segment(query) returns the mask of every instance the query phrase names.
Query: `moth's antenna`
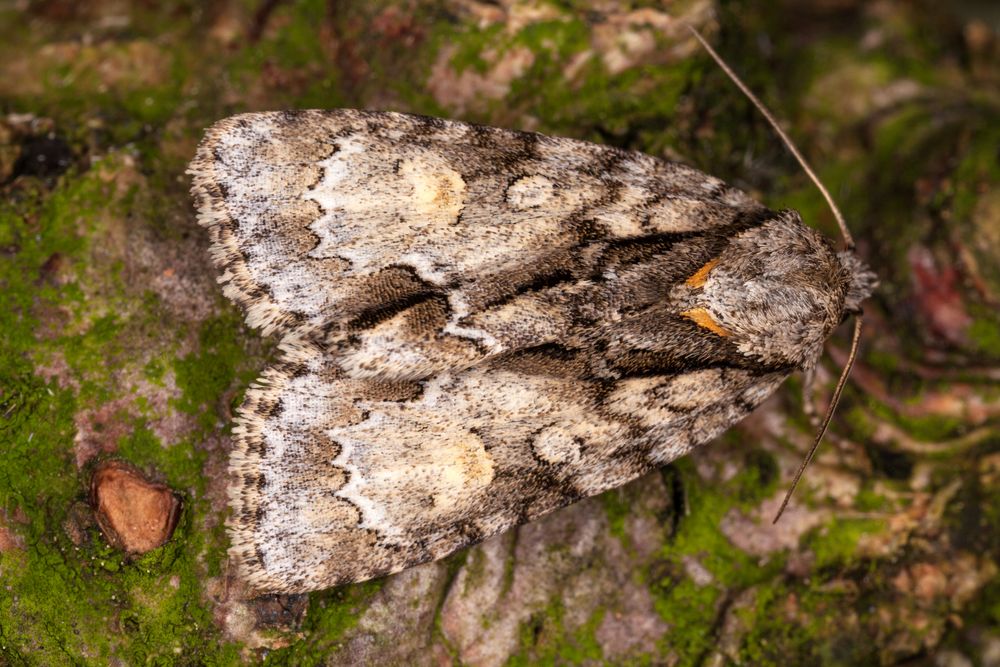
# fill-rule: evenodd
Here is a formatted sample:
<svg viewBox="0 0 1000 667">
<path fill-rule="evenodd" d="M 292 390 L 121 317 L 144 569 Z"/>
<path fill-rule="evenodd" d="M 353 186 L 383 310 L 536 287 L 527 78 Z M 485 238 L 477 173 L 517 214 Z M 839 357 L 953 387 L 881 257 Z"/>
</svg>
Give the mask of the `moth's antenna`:
<svg viewBox="0 0 1000 667">
<path fill-rule="evenodd" d="M 809 165 L 806 160 L 769 111 L 748 87 L 743 82 L 699 32 L 694 27 L 687 25 L 689 29 L 715 61 L 733 82 L 747 97 L 762 114 L 773 128 L 810 178 L 820 191 L 826 200 L 835 217 L 843 238 L 846 250 L 853 250 L 855 245 L 842 214 L 830 194 Z"/>
<path fill-rule="evenodd" d="M 855 325 L 851 348 L 848 359 L 840 376 L 821 426 L 814 440 L 811 448 L 798 469 L 778 511 L 775 516 L 772 523 L 777 523 L 787 506 L 805 470 L 811 462 L 828 427 L 838 404 L 843 390 L 855 361 L 859 347 L 862 324 L 862 317 L 860 313 L 855 316 Z"/>
<path fill-rule="evenodd" d="M 770 112 L 696 29 L 689 24 L 688 28 L 724 72 L 762 114 L 776 132 L 824 197 L 833 213 L 841 232 L 846 250 L 853 250 L 855 246 L 853 238 L 848 229 L 844 217 L 826 188 L 814 172 L 806 160 Z M 805 470 L 811 462 L 827 430 L 855 361 L 859 347 L 862 319 L 860 313 L 856 315 L 854 333 L 849 358 L 841 374 L 820 428 L 807 455 L 798 469 L 778 511 L 773 520 L 774 524 L 778 521 L 786 508 Z"/>
</svg>

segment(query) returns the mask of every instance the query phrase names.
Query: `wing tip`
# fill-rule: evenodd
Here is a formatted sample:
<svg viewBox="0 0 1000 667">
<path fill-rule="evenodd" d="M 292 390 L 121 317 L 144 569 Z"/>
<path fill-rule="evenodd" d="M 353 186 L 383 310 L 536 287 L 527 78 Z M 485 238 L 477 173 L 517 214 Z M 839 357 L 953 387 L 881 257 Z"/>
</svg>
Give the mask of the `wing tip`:
<svg viewBox="0 0 1000 667">
<path fill-rule="evenodd" d="M 229 212 L 224 191 L 216 171 L 217 158 L 216 148 L 223 137 L 249 120 L 257 121 L 276 112 L 256 112 L 231 116 L 218 121 L 207 129 L 186 172 L 192 177 L 191 194 L 195 204 L 197 223 L 208 231 L 210 239 L 209 253 L 213 263 L 220 271 L 217 281 L 222 285 L 223 294 L 232 301 L 243 308 L 247 325 L 269 335 L 294 319 L 290 314 L 282 311 L 253 279 L 248 269 L 246 256 L 241 250 L 236 232 L 236 221 Z"/>
</svg>

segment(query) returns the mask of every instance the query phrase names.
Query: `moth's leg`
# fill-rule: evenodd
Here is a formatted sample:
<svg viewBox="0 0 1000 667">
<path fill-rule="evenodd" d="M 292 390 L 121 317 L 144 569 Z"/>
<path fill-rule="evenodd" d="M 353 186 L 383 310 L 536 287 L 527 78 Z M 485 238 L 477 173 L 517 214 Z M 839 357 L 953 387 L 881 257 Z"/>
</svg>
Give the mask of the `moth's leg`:
<svg viewBox="0 0 1000 667">
<path fill-rule="evenodd" d="M 815 382 L 816 374 L 815 367 L 811 367 L 803 370 L 802 400 L 803 411 L 814 429 L 818 429 L 820 425 L 820 421 L 819 412 L 816 407 L 816 399 Z"/>
</svg>

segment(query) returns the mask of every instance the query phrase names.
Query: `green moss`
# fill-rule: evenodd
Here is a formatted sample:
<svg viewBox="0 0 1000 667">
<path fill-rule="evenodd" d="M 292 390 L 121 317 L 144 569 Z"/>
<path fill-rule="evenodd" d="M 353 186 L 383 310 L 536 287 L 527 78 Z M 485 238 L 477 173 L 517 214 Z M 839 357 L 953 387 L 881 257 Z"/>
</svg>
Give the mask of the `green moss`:
<svg viewBox="0 0 1000 667">
<path fill-rule="evenodd" d="M 749 449 L 744 453 L 740 472 L 731 480 L 734 495 L 738 498 L 742 507 L 749 509 L 756 506 L 764 499 L 774 494 L 778 487 L 780 479 L 778 463 L 775 457 L 764 449 Z"/>
<path fill-rule="evenodd" d="M 51 192 L 38 191 L 0 203 L 0 236 L 14 253 L 0 264 L 0 375 L 0 438 L 5 446 L 0 460 L 0 503 L 5 515 L 25 518 L 11 525 L 27 547 L 0 554 L 4 584 L 0 593 L 0 661 L 52 664 L 166 663 L 181 655 L 198 655 L 207 661 L 235 663 L 236 647 L 221 641 L 201 592 L 208 562 L 220 552 L 225 540 L 220 533 L 200 530 L 210 509 L 203 497 L 202 456 L 192 440 L 164 447 L 142 422 L 118 443 L 120 455 L 163 476 L 186 496 L 183 518 L 172 542 L 133 562 L 106 545 L 96 529 L 83 527 L 81 544 L 71 543 L 63 523 L 75 521 L 69 510 L 86 496 L 86 477 L 76 470 L 73 445 L 76 413 L 130 395 L 131 388 L 118 385 L 112 378 L 140 355 L 134 334 L 143 324 L 143 307 L 115 280 L 116 265 L 95 265 L 90 243 L 100 243 L 104 217 L 121 214 L 113 182 L 102 176 L 115 170 L 113 160 L 83 173 L 67 172 Z M 35 374 L 36 363 L 62 364 L 65 382 L 46 382 Z M 58 280 L 51 280 L 45 267 L 53 256 L 61 257 Z M 132 419 L 124 408 L 111 417 L 117 421 Z M 67 318 L 40 326 L 61 313 Z M 98 277 L 104 270 L 111 280 Z"/>
<path fill-rule="evenodd" d="M 338 648 L 343 637 L 351 628 L 355 627 L 368 603 L 385 583 L 381 579 L 310 594 L 310 602 L 301 631 L 300 639 L 285 648 L 267 652 L 264 665 L 293 665 L 297 666 L 325 665 L 329 655 Z"/>
<path fill-rule="evenodd" d="M 460 40 L 455 45 L 455 49 L 449 63 L 459 75 L 468 68 L 480 74 L 486 73 L 492 63 L 486 60 L 482 55 L 486 44 L 500 43 L 503 30 L 503 24 L 496 24 L 481 28 L 474 26 L 466 26 Z"/>
<path fill-rule="evenodd" d="M 731 510 L 733 502 L 737 500 L 746 482 L 745 478 L 737 477 L 729 481 L 721 488 L 714 488 L 701 481 L 693 470 L 693 464 L 687 460 L 681 460 L 676 466 L 682 473 L 687 493 L 688 514 L 682 519 L 672 543 L 664 547 L 663 555 L 667 561 L 679 565 L 684 556 L 693 556 L 724 586 L 744 586 L 758 581 L 760 577 L 775 571 L 775 564 L 761 567 L 750 557 L 734 547 L 720 529 L 723 517 Z"/>
<path fill-rule="evenodd" d="M 339 66 L 340 62 L 332 61 L 323 43 L 324 33 L 316 28 L 325 24 L 330 18 L 325 0 L 305 0 L 297 3 L 283 3 L 277 6 L 270 20 L 283 25 L 280 30 L 267 33 L 251 47 L 240 50 L 227 59 L 226 66 L 228 76 L 232 77 L 236 86 L 245 92 L 260 84 L 262 72 L 271 72 L 275 76 L 286 76 L 288 83 L 269 89 L 268 108 L 333 108 L 352 105 L 345 98 Z M 336 37 L 343 42 L 353 42 L 356 37 L 346 28 Z M 353 8 L 345 8 L 347 14 L 353 14 Z M 226 109 L 232 112 L 246 109 Z"/>
<path fill-rule="evenodd" d="M 256 374 L 258 370 L 247 370 L 242 362 L 247 357 L 241 341 L 243 337 L 241 320 L 234 309 L 228 309 L 224 314 L 206 319 L 200 326 L 198 337 L 198 349 L 174 361 L 173 366 L 177 385 L 183 395 L 174 402 L 177 409 L 198 417 L 202 427 L 209 428 L 219 425 L 221 405 L 218 400 L 229 390 L 235 390 L 238 369 L 244 368 L 244 382 Z"/>
<path fill-rule="evenodd" d="M 625 521 L 631 514 L 633 510 L 631 503 L 627 502 L 624 489 L 618 488 L 604 493 L 599 497 L 608 520 L 610 532 L 627 545 L 628 537 L 625 528 Z"/>
<path fill-rule="evenodd" d="M 192 2 L 126 4 L 127 27 L 93 20 L 87 10 L 59 15 L 63 4 L 0 9 L 0 58 L 5 76 L 45 82 L 41 95 L 26 95 L 10 84 L 0 102 L 5 110 L 52 117 L 80 160 L 51 190 L 41 179 L 22 179 L 0 203 L 0 502 L 8 524 L 28 546 L 0 555 L 0 662 L 49 664 L 172 663 L 236 664 L 238 647 L 221 640 L 203 593 L 205 578 L 221 572 L 226 536 L 204 497 L 205 437 L 222 428 L 263 357 L 231 308 L 191 330 L 125 281 L 126 263 L 95 253 L 118 225 L 139 226 L 171 243 L 193 233 L 181 170 L 202 128 L 228 112 L 253 107 L 399 106 L 447 116 L 455 112 L 427 92 L 429 66 L 445 46 L 454 46 L 451 67 L 484 73 L 513 48 L 528 48 L 535 59 L 504 98 L 468 114 L 491 123 L 533 118 L 542 130 L 660 154 L 669 146 L 711 173 L 767 195 L 768 204 L 798 208 L 808 222 L 835 236 L 830 213 L 763 122 L 705 55 L 608 74 L 596 57 L 570 77 L 566 67 L 591 46 L 588 3 L 566 0 L 546 4 L 563 14 L 510 33 L 502 25 L 479 29 L 467 15 L 422 4 L 346 3 L 331 17 L 325 0 L 278 3 L 261 40 L 252 43 L 245 33 L 258 3 L 235 2 L 226 16 Z M 956 33 L 941 32 L 932 12 L 836 13 L 836 21 L 737 0 L 719 5 L 721 51 L 808 147 L 831 145 L 819 171 L 879 263 L 882 302 L 893 326 L 910 302 L 907 250 L 915 245 L 962 244 L 975 255 L 989 287 L 997 272 L 966 229 L 984 187 L 998 179 L 996 102 L 960 80 L 967 56 Z M 655 567 L 642 574 L 672 631 L 661 648 L 691 664 L 710 651 L 724 597 L 751 587 L 759 590 L 739 659 L 746 664 L 853 664 L 877 661 L 870 643 L 853 641 L 835 630 L 846 608 L 865 616 L 863 600 L 788 582 L 778 556 L 763 564 L 738 552 L 717 528 L 731 508 L 751 507 L 775 491 L 774 460 L 750 449 L 734 479 L 709 486 L 684 462 L 676 468 L 687 490 L 688 510 Z M 125 406 L 114 415 L 127 429 L 117 452 L 182 492 L 185 513 L 172 543 L 130 562 L 90 530 L 79 547 L 69 542 L 62 524 L 86 491 L 73 454 L 74 418 L 113 402 Z M 313 595 L 301 636 L 266 657 L 273 664 L 320 664 L 337 650 L 378 588 L 378 583 Z M 517 662 L 598 662 L 602 657 L 593 636 L 601 611 L 581 629 L 565 629 L 565 611 L 554 605 L 525 626 Z M 946 94 L 932 90 L 856 124 L 837 115 L 837 89 L 821 87 L 832 67 L 866 83 L 869 92 L 903 76 L 932 87 L 944 81 Z M 954 419 L 902 417 L 849 392 L 845 414 L 855 435 L 866 441 L 880 419 L 895 423 L 919 440 L 948 439 L 966 427 Z M 142 378 L 162 388 L 175 379 L 182 394 L 168 407 L 196 417 L 197 432 L 161 442 L 152 426 L 159 406 L 116 382 L 119 377 Z M 857 563 L 856 540 L 878 525 L 847 522 L 806 538 L 822 565 L 838 572 Z M 969 367 L 1000 356 L 1000 322 L 988 306 L 970 303 Z M 923 342 L 901 326 L 902 353 L 866 349 L 867 363 L 887 375 L 894 395 L 920 394 L 899 371 L 899 357 L 922 358 Z M 611 531 L 622 538 L 631 508 L 622 491 L 602 497 Z M 412 45 L 374 31 L 372 20 L 391 11 L 417 35 Z M 684 574 L 685 559 L 694 559 L 710 572 L 714 583 L 699 588 Z M 979 619 L 1000 623 L 996 586 L 984 591 Z M 887 499 L 865 486 L 856 500 L 860 510 L 883 509 Z M 51 280 L 43 267 L 56 253 L 67 260 L 66 280 Z M 143 182 L 119 193 L 116 173 L 126 168 Z M 914 183 L 936 183 L 926 202 L 914 205 Z M 864 34 L 882 36 L 880 45 L 858 51 L 857 43 Z M 985 511 L 973 526 L 988 536 L 994 516 Z M 965 509 L 988 505 L 990 498 L 962 497 Z M 228 22 L 240 33 L 232 43 L 220 44 Z M 784 610 L 791 594 L 800 612 L 790 622 Z M 44 381 L 35 372 L 54 368 L 61 380 Z M 641 0 L 618 5 L 616 10 L 659 5 Z M 955 473 L 947 464 L 935 471 L 935 481 Z M 193 351 L 177 359 L 174 351 L 194 340 Z M 504 581 L 513 580 L 514 557 L 509 558 Z M 811 49 L 802 56 L 803 23 Z M 129 60 L 137 46 L 150 57 Z M 61 48 L 75 57 L 51 58 Z"/>
<path fill-rule="evenodd" d="M 863 442 L 868 441 L 875 431 L 876 425 L 873 421 L 868 410 L 860 406 L 853 406 L 846 410 L 840 409 L 840 419 L 849 425 L 852 435 L 858 440 Z"/>
<path fill-rule="evenodd" d="M 995 153 L 989 148 L 1000 143 L 1000 113 L 995 106 L 986 101 L 975 100 L 967 116 L 966 138 L 963 143 L 964 153 L 954 171 L 954 192 L 952 204 L 953 215 L 959 220 L 967 220 L 971 215 L 982 194 L 982 185 L 1000 182 L 1000 168 Z"/>
<path fill-rule="evenodd" d="M 698 665 L 699 659 L 714 645 L 715 639 L 705 630 L 712 627 L 718 611 L 718 603 L 721 593 L 720 589 L 713 586 L 701 586 L 686 578 L 671 578 L 654 584 L 651 589 L 655 592 L 654 609 L 669 624 L 669 630 L 660 643 L 664 652 L 674 653 L 679 656 L 681 665 Z"/>
<path fill-rule="evenodd" d="M 117 365 L 112 361 L 121 354 L 122 350 L 118 336 L 122 329 L 118 316 L 112 312 L 98 317 L 88 324 L 86 330 L 77 335 L 63 337 L 59 342 L 66 361 L 75 370 L 84 381 L 83 395 L 95 402 L 103 402 L 109 400 L 112 395 L 110 377 L 110 373 Z"/>
<path fill-rule="evenodd" d="M 919 440 L 931 442 L 946 440 L 961 433 L 966 426 L 960 418 L 942 415 L 917 415 L 897 413 L 887 406 L 870 398 L 867 402 L 867 409 L 877 417 L 895 423 L 910 435 Z M 907 399 L 917 405 L 921 399 L 920 395 Z"/>
<path fill-rule="evenodd" d="M 973 321 L 966 333 L 976 348 L 981 352 L 996 358 L 1000 358 L 1000 323 L 991 319 L 987 319 L 985 315 Z M 991 313 L 994 317 L 996 313 Z"/>
<path fill-rule="evenodd" d="M 203 518 L 208 504 L 188 497 L 184 520 L 170 543 L 132 562 L 105 545 L 95 529 L 88 532 L 88 542 L 80 546 L 70 543 L 62 527 L 73 500 L 83 495 L 66 442 L 71 442 L 76 403 L 71 392 L 34 380 L 34 387 L 25 379 L 18 394 L 4 394 L 19 419 L 4 424 L 4 438 L 11 448 L 2 463 L 2 503 L 7 512 L 23 511 L 29 523 L 17 526 L 29 546 L 26 552 L 13 551 L 0 554 L 0 565 L 6 585 L 0 589 L 0 634 L 8 656 L 20 651 L 31 655 L 32 663 L 60 665 L 88 661 L 105 664 L 115 655 L 132 664 L 169 660 L 177 654 L 212 657 L 234 655 L 234 646 L 219 645 L 211 616 L 200 595 L 205 573 L 199 561 L 206 546 L 206 536 L 193 529 L 195 517 Z M 133 442 L 144 441 L 151 452 L 156 444 L 148 433 L 133 436 Z M 162 459 L 156 459 L 157 466 L 170 469 Z"/>
<path fill-rule="evenodd" d="M 581 627 L 570 630 L 565 627 L 566 610 L 559 600 L 551 602 L 545 609 L 532 615 L 520 628 L 520 651 L 506 661 L 507 667 L 519 667 L 531 665 L 572 665 L 591 664 L 603 660 L 603 653 L 595 634 L 604 616 L 604 610 L 595 611 Z"/>
<path fill-rule="evenodd" d="M 858 559 L 857 546 L 860 539 L 866 534 L 876 534 L 885 529 L 885 521 L 875 519 L 835 518 L 805 538 L 806 543 L 815 555 L 817 568 L 835 567 L 844 567 L 854 564 Z"/>
<path fill-rule="evenodd" d="M 876 642 L 859 640 L 858 629 L 846 621 L 859 602 L 846 592 L 827 589 L 816 589 L 799 586 L 775 586 L 758 589 L 754 606 L 737 612 L 748 632 L 742 639 L 738 652 L 738 663 L 774 667 L 791 664 L 814 665 L 848 665 L 879 664 Z"/>
<path fill-rule="evenodd" d="M 486 573 L 486 556 L 482 549 L 473 548 L 466 552 L 467 556 L 464 561 L 466 574 L 463 586 L 463 594 L 467 594 L 482 584 Z"/>
<path fill-rule="evenodd" d="M 162 359 L 156 358 L 157 359 L 152 359 L 143 367 L 143 371 L 146 378 L 155 384 L 162 387 L 166 371 L 166 366 Z"/>
<path fill-rule="evenodd" d="M 868 486 L 864 486 L 858 493 L 855 499 L 854 508 L 861 512 L 884 512 L 889 508 L 895 504 L 885 496 L 875 491 Z"/>
<path fill-rule="evenodd" d="M 743 472 L 721 485 L 708 485 L 695 472 L 691 461 L 685 458 L 673 464 L 686 488 L 688 513 L 681 518 L 672 541 L 663 546 L 659 563 L 655 564 L 643 575 L 654 598 L 654 608 L 671 628 L 661 643 L 662 650 L 677 655 L 682 665 L 696 665 L 716 641 L 707 629 L 712 627 L 718 614 L 718 604 L 722 590 L 738 590 L 769 581 L 783 568 L 783 558 L 777 555 L 764 563 L 733 546 L 720 528 L 724 516 L 736 505 L 749 501 L 774 484 L 773 473 L 767 472 L 774 463 L 771 458 L 750 454 L 751 460 L 759 456 L 758 465 L 745 466 Z M 693 559 L 711 575 L 712 583 L 699 585 L 686 575 L 686 559 Z M 755 483 L 761 491 L 747 491 Z"/>
<path fill-rule="evenodd" d="M 890 378 L 895 375 L 900 365 L 900 360 L 897 354 L 887 352 L 880 349 L 870 349 L 865 352 L 865 362 L 879 372 L 880 376 Z"/>
<path fill-rule="evenodd" d="M 630 68 L 612 75 L 608 73 L 599 57 L 593 55 L 572 77 L 566 74 L 575 58 L 591 48 L 591 28 L 576 12 L 566 12 L 563 16 L 529 23 L 514 34 L 495 26 L 480 29 L 462 25 L 436 24 L 425 53 L 432 54 L 444 47 L 452 49 L 450 65 L 458 74 L 470 68 L 479 73 L 485 73 L 514 49 L 530 50 L 532 58 L 525 71 L 511 82 L 509 91 L 501 100 L 479 100 L 482 109 L 471 113 L 471 120 L 504 120 L 521 113 L 539 121 L 539 129 L 544 132 L 580 137 L 656 153 L 662 151 L 676 136 L 671 120 L 677 113 L 679 99 L 695 66 L 688 61 Z M 416 108 L 429 113 L 448 113 L 447 101 L 441 109 L 439 102 L 411 93 L 408 97 Z"/>
</svg>

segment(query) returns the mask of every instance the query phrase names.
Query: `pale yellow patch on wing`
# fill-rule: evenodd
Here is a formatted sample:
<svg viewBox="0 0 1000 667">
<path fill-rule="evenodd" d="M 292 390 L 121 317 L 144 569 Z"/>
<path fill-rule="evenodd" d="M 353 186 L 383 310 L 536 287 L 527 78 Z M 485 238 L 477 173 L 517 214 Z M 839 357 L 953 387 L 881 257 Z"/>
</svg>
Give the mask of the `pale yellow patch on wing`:
<svg viewBox="0 0 1000 667">
<path fill-rule="evenodd" d="M 434 452 L 439 461 L 436 465 L 438 475 L 433 494 L 435 511 L 447 511 L 463 500 L 467 500 L 471 491 L 485 488 L 494 478 L 494 462 L 492 456 L 486 451 L 483 441 L 473 433 L 464 433 L 465 437 L 453 439 L 445 443 L 440 443 L 440 449 Z"/>
<path fill-rule="evenodd" d="M 709 272 L 718 264 L 719 260 L 718 258 L 714 258 L 705 263 L 702 267 L 688 278 L 685 282 L 686 285 L 693 288 L 698 288 L 703 287 L 707 280 Z"/>
<path fill-rule="evenodd" d="M 722 326 L 718 324 L 709 312 L 703 308 L 695 308 L 679 314 L 694 321 L 697 325 L 710 331 L 720 336 L 725 337 L 729 335 L 729 332 L 725 330 Z"/>
<path fill-rule="evenodd" d="M 449 168 L 415 158 L 402 161 L 399 167 L 399 173 L 412 189 L 412 194 L 408 204 L 421 212 L 456 219 L 463 205 L 463 197 L 465 190 L 465 181 L 459 173 Z"/>
</svg>

